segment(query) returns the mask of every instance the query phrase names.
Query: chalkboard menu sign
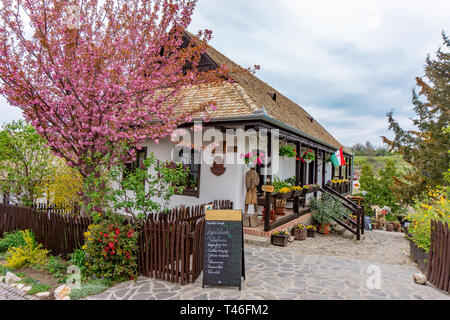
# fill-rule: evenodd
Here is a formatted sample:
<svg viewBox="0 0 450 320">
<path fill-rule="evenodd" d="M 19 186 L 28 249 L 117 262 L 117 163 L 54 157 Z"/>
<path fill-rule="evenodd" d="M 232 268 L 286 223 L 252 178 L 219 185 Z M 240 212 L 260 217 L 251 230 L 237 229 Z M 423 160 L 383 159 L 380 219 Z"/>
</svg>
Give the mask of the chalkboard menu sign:
<svg viewBox="0 0 450 320">
<path fill-rule="evenodd" d="M 203 269 L 203 285 L 220 286 L 241 287 L 241 278 L 245 276 L 243 228 L 243 217 L 241 210 L 208 210 L 206 213 L 205 238 Z"/>
</svg>

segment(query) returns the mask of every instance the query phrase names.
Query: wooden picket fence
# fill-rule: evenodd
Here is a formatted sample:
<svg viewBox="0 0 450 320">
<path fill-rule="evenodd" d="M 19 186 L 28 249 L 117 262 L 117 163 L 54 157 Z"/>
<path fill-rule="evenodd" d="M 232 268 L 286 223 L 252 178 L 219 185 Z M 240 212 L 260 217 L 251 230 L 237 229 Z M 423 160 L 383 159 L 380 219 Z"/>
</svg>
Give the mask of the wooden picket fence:
<svg viewBox="0 0 450 320">
<path fill-rule="evenodd" d="M 33 205 L 30 207 L 38 211 L 44 211 L 48 213 L 52 213 L 66 215 L 79 215 L 80 213 L 80 208 L 78 205 L 74 204 L 60 204 L 58 205 L 54 204 L 50 204 L 38 203 Z"/>
<path fill-rule="evenodd" d="M 428 281 L 440 289 L 449 293 L 450 293 L 450 236 L 448 223 L 444 223 L 441 221 L 432 221 L 431 228 L 431 243 L 429 255 L 428 270 Z"/>
<path fill-rule="evenodd" d="M 33 208 L 29 208 L 0 204 L 0 238 L 6 232 L 12 232 L 18 230 L 29 230 L 33 232 L 38 243 L 42 243 L 44 248 L 51 250 L 52 255 L 58 255 L 66 257 L 75 250 L 81 247 L 84 243 L 84 233 L 92 222 L 90 217 L 77 216 L 53 212 L 46 210 L 38 210 Z"/>
<path fill-rule="evenodd" d="M 142 223 L 142 230 L 139 239 L 139 262 L 138 262 L 140 274 L 149 277 L 172 282 L 179 282 L 183 285 L 193 282 L 198 278 L 202 271 L 203 267 L 204 234 L 205 222 L 205 205 L 189 208 L 182 207 L 165 214 L 151 215 Z M 233 209 L 233 203 L 230 201 L 215 201 L 213 209 Z"/>
<path fill-rule="evenodd" d="M 195 281 L 202 272 L 205 218 L 205 204 L 194 207 L 181 207 L 173 209 L 170 212 L 151 214 L 141 224 L 138 246 L 138 262 L 139 274 L 150 277 L 173 282 L 179 282 L 183 285 Z M 66 258 L 71 253 L 84 245 L 84 234 L 93 220 L 89 217 L 64 214 L 56 210 L 44 210 L 44 208 L 27 208 L 0 204 L 0 238 L 6 232 L 13 232 L 17 230 L 31 230 L 35 235 L 36 241 L 40 243 L 54 255 L 59 255 Z M 229 201 L 219 201 L 215 200 L 213 209 L 233 209 L 233 203 Z"/>
</svg>

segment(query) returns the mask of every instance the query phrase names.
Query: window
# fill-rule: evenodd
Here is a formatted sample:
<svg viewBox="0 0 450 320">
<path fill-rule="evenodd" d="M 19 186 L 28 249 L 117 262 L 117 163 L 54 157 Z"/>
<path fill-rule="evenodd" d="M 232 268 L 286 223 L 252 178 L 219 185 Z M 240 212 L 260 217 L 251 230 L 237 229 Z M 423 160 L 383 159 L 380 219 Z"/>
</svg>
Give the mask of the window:
<svg viewBox="0 0 450 320">
<path fill-rule="evenodd" d="M 200 181 L 200 176 L 201 166 L 199 163 L 199 159 L 200 153 L 193 149 L 188 153 L 187 151 L 186 153 L 182 150 L 179 151 L 179 156 L 181 161 L 184 165 L 190 169 L 190 173 L 186 182 L 186 187 L 183 192 L 182 195 L 186 196 L 199 197 Z"/>
<path fill-rule="evenodd" d="M 147 147 L 146 149 L 145 147 L 140 150 L 137 150 L 137 154 L 136 159 L 134 162 L 127 164 L 124 172 L 124 177 L 126 177 L 129 173 L 133 173 L 136 172 L 136 169 L 142 167 L 143 165 L 144 160 L 147 158 Z"/>
</svg>

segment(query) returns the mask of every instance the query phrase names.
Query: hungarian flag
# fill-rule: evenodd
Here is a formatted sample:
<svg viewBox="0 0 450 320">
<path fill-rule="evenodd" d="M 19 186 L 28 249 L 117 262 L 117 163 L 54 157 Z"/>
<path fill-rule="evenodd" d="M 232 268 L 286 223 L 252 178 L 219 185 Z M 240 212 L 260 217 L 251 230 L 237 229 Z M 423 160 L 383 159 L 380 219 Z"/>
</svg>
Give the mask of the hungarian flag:
<svg viewBox="0 0 450 320">
<path fill-rule="evenodd" d="M 346 165 L 345 159 L 343 153 L 343 147 L 341 147 L 338 151 L 331 156 L 331 159 L 333 166 L 337 167 Z"/>
</svg>

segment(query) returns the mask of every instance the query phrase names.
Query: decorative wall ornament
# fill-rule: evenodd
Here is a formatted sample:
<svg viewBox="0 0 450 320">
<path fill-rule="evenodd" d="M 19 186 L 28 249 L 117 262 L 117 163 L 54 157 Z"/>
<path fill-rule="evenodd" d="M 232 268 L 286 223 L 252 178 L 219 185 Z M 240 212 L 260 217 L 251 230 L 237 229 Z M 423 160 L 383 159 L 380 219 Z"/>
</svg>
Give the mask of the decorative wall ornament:
<svg viewBox="0 0 450 320">
<path fill-rule="evenodd" d="M 220 156 L 218 156 L 214 158 L 213 166 L 212 164 L 211 171 L 212 173 L 217 176 L 221 176 L 226 172 L 226 168 L 224 166 L 224 159 Z"/>
</svg>

